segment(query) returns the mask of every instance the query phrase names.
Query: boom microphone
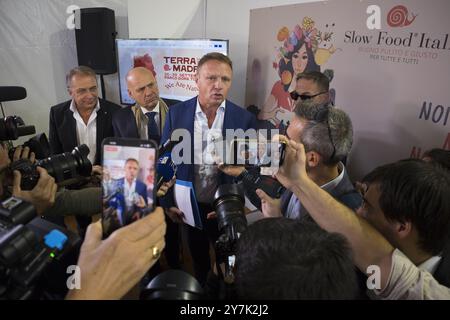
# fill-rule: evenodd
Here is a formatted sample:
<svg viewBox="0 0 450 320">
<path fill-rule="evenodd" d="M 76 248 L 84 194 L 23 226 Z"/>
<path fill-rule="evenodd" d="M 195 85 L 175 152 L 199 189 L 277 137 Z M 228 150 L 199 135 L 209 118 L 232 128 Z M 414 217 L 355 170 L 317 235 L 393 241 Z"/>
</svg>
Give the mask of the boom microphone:
<svg viewBox="0 0 450 320">
<path fill-rule="evenodd" d="M 14 86 L 0 86 L 0 102 L 11 101 L 21 100 L 26 98 L 27 97 L 27 93 L 25 88 L 24 87 Z"/>
</svg>

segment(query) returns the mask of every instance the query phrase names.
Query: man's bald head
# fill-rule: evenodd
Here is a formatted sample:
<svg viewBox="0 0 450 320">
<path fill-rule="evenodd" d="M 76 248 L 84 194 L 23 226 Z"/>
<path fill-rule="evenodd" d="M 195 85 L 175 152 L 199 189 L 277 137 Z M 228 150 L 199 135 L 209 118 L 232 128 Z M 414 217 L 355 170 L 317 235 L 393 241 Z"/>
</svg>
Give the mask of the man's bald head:
<svg viewBox="0 0 450 320">
<path fill-rule="evenodd" d="M 159 100 L 159 92 L 156 79 L 151 71 L 144 67 L 137 67 L 132 69 L 127 73 L 126 78 L 128 90 L 128 94 L 136 101 L 136 103 L 150 111 L 155 108 Z"/>
</svg>

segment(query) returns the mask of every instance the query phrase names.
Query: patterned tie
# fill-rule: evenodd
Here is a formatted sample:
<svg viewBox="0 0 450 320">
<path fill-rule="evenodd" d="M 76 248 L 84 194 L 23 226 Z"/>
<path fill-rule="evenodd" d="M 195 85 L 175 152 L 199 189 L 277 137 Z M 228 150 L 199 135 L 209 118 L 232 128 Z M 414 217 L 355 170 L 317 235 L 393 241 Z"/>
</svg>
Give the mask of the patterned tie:
<svg viewBox="0 0 450 320">
<path fill-rule="evenodd" d="M 157 143 L 158 145 L 160 142 L 160 138 L 158 126 L 155 120 L 155 115 L 156 117 L 157 113 L 152 111 L 145 114 L 147 116 L 148 120 L 147 128 L 148 130 L 148 139 L 155 140 Z"/>
</svg>

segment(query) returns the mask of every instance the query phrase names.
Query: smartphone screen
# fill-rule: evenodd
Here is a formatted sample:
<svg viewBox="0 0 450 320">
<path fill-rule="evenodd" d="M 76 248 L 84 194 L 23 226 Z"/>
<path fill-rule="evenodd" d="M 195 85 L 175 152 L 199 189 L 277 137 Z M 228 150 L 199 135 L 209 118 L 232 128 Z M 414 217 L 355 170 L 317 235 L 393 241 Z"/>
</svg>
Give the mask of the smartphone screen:
<svg viewBox="0 0 450 320">
<path fill-rule="evenodd" d="M 242 139 L 237 138 L 232 140 L 229 149 L 231 151 L 227 153 L 229 156 L 225 164 L 236 165 L 268 167 L 278 167 L 280 160 L 280 152 L 279 143 L 262 139 L 250 139 L 248 138 Z"/>
<path fill-rule="evenodd" d="M 102 161 L 103 173 L 102 179 L 103 199 L 103 209 L 102 220 L 104 237 L 108 236 L 115 230 L 121 227 L 129 224 L 152 212 L 156 194 L 155 185 L 156 176 L 155 173 L 155 166 L 157 155 L 157 145 L 153 142 L 148 140 L 128 139 L 108 138 L 103 141 L 103 157 Z"/>
</svg>

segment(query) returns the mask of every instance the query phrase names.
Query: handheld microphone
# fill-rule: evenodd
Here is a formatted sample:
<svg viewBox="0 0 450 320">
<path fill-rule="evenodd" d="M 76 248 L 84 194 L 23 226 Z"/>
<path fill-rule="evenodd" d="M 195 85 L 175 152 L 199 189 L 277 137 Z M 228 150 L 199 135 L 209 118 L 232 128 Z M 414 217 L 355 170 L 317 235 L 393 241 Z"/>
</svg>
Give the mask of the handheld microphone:
<svg viewBox="0 0 450 320">
<path fill-rule="evenodd" d="M 177 144 L 181 141 L 172 141 L 170 138 L 160 145 L 158 152 L 160 156 L 157 163 L 156 167 L 156 171 L 158 175 L 157 190 L 159 190 L 162 184 L 169 181 L 173 178 L 177 171 L 177 167 L 172 160 L 171 155 L 172 150 L 176 144 Z"/>
<path fill-rule="evenodd" d="M 170 153 L 175 145 L 179 143 L 179 141 L 173 141 L 169 139 L 159 146 L 158 154 L 161 155 L 163 155 L 167 153 L 168 151 L 170 155 Z"/>
<path fill-rule="evenodd" d="M 0 102 L 11 101 L 21 100 L 26 98 L 27 97 L 27 93 L 25 88 L 24 87 L 14 86 L 0 86 Z"/>
<path fill-rule="evenodd" d="M 169 151 L 163 154 L 158 160 L 156 171 L 157 171 L 158 175 L 157 190 L 159 190 L 162 184 L 169 181 L 173 178 L 177 171 L 177 167 L 174 163 L 171 158 L 171 152 Z"/>
</svg>

